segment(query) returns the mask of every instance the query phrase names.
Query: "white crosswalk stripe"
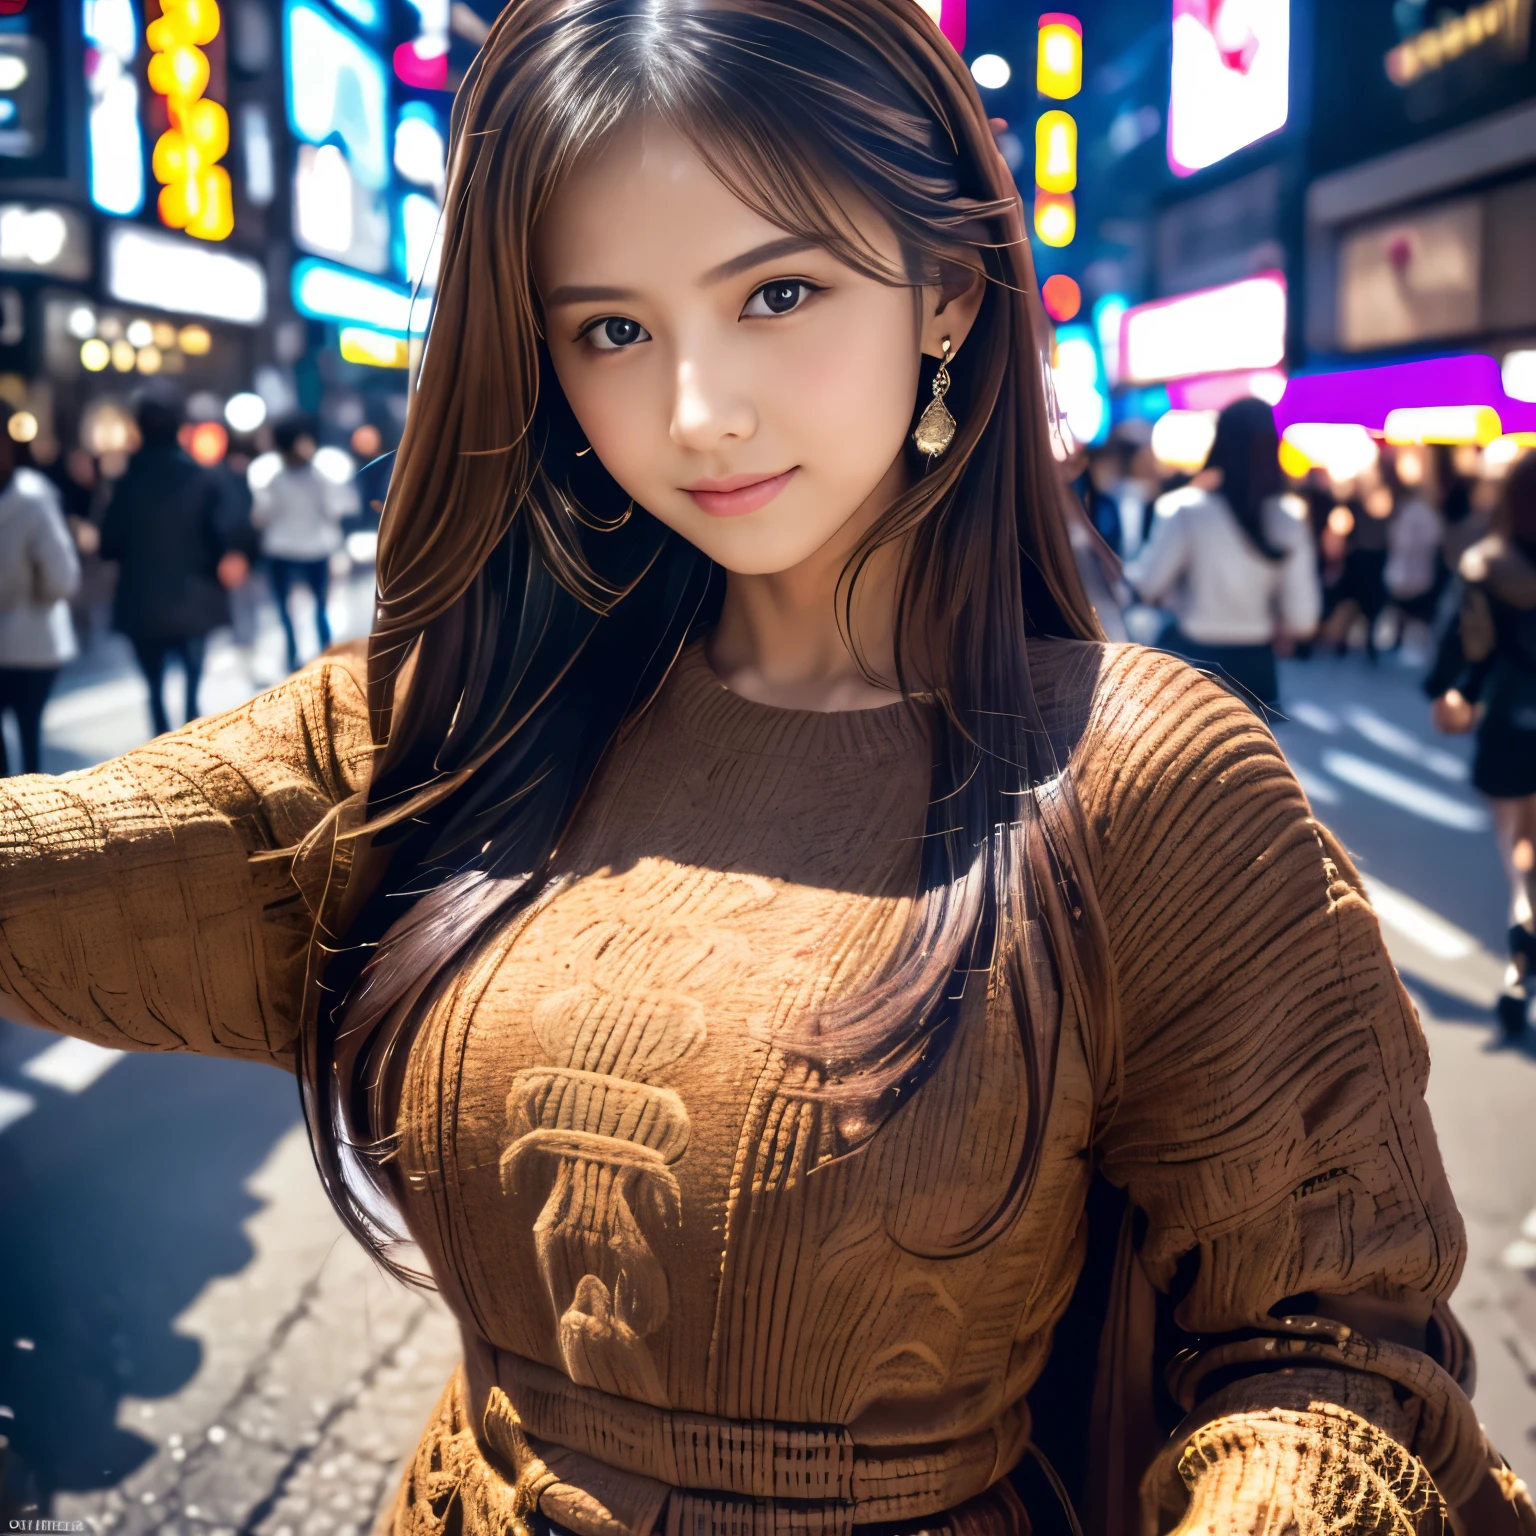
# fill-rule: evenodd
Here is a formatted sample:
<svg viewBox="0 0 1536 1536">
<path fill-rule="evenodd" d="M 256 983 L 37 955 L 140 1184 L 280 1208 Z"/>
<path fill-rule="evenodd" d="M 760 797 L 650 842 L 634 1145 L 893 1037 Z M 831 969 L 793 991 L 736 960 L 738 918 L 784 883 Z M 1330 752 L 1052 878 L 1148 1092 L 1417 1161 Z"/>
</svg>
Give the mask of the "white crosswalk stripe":
<svg viewBox="0 0 1536 1536">
<path fill-rule="evenodd" d="M 1327 749 L 1321 754 L 1322 767 L 1333 777 L 1348 785 L 1411 814 L 1443 826 L 1470 833 L 1487 831 L 1489 824 L 1488 813 L 1480 807 L 1452 797 L 1384 766 L 1343 750 Z"/>
<path fill-rule="evenodd" d="M 1468 766 L 1462 759 L 1442 749 L 1428 745 L 1412 734 L 1382 717 L 1374 711 L 1361 706 L 1352 706 L 1345 711 L 1349 725 L 1377 747 L 1403 757 L 1448 780 L 1463 782 L 1470 776 Z"/>
<path fill-rule="evenodd" d="M 1431 909 L 1373 876 L 1361 875 L 1374 909 L 1383 926 L 1409 939 L 1435 957 L 1446 960 L 1464 959 L 1480 948 L 1472 936 L 1447 921 Z"/>
<path fill-rule="evenodd" d="M 1302 699 L 1286 705 L 1283 712 L 1285 717 L 1321 734 L 1338 734 L 1341 729 L 1341 724 L 1337 716 L 1330 711 L 1310 700 Z"/>
<path fill-rule="evenodd" d="M 99 1046 L 83 1040 L 65 1037 L 59 1040 L 26 1062 L 21 1070 L 24 1075 L 36 1081 L 72 1094 L 78 1094 L 93 1084 L 124 1055 L 123 1051 Z"/>
<path fill-rule="evenodd" d="M 36 1100 L 29 1094 L 0 1085 L 0 1133 L 36 1109 Z"/>
</svg>

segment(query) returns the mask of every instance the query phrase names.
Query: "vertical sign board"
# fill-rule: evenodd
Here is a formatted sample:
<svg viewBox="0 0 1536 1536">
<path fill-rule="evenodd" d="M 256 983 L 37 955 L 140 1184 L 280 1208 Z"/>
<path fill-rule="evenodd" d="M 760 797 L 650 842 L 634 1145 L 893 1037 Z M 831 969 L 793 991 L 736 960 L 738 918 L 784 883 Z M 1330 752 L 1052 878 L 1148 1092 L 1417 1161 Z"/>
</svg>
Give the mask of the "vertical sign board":
<svg viewBox="0 0 1536 1536">
<path fill-rule="evenodd" d="M 1283 128 L 1288 118 L 1290 33 L 1289 0 L 1173 0 L 1171 88 L 1168 118 L 1167 158 L 1170 168 L 1180 176 L 1190 175 Z"/>
</svg>

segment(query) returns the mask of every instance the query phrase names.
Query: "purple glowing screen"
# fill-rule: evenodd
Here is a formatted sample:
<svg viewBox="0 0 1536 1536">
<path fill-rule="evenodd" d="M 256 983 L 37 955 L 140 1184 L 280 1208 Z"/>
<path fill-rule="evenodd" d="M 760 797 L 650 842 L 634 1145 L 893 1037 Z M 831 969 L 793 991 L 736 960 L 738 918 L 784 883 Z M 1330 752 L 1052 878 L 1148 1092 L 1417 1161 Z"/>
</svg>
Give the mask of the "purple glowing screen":
<svg viewBox="0 0 1536 1536">
<path fill-rule="evenodd" d="M 1354 423 L 1376 432 L 1384 431 L 1387 413 L 1396 408 L 1447 406 L 1491 406 L 1498 412 L 1504 432 L 1536 431 L 1536 404 L 1514 400 L 1504 392 L 1498 361 L 1485 354 L 1469 354 L 1291 378 L 1274 413 L 1278 430 L 1303 422 Z"/>
</svg>

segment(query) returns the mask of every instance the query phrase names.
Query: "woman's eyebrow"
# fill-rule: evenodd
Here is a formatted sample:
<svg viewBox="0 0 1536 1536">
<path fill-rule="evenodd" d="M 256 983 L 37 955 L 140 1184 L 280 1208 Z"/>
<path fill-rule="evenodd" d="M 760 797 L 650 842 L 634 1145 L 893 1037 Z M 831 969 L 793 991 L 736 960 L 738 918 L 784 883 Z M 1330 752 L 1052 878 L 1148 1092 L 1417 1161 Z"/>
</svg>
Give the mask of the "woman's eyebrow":
<svg viewBox="0 0 1536 1536">
<path fill-rule="evenodd" d="M 727 280 L 766 262 L 815 248 L 814 242 L 798 236 L 788 235 L 764 243 L 713 267 L 703 274 L 702 283 L 707 286 Z M 609 286 L 562 285 L 554 289 L 544 300 L 546 307 L 551 308 L 575 304 L 598 302 L 623 302 L 636 300 L 641 296 L 634 290 Z"/>
<path fill-rule="evenodd" d="M 736 276 L 762 263 L 815 248 L 814 243 L 800 236 L 788 235 L 757 246 L 708 270 L 701 279 L 705 285 L 712 285 Z"/>
<path fill-rule="evenodd" d="M 614 287 L 564 285 L 554 289 L 544 300 L 546 307 L 552 307 L 591 302 L 618 302 L 635 300 L 640 296 L 633 290 Z"/>
</svg>

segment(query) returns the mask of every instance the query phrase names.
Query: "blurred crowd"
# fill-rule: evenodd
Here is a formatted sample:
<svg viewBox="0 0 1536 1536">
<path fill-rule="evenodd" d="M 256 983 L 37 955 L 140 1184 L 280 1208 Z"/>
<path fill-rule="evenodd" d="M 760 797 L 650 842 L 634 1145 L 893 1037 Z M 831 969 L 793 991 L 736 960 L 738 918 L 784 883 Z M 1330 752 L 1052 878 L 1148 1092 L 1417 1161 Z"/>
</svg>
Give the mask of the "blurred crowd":
<svg viewBox="0 0 1536 1536">
<path fill-rule="evenodd" d="M 278 680 L 257 675 L 257 614 L 270 599 L 283 632 L 288 671 L 298 668 L 304 649 L 295 622 L 294 591 L 306 587 L 313 598 L 314 649 L 323 649 L 332 640 L 326 605 L 332 580 L 371 555 L 382 497 L 379 433 L 369 425 L 353 433 L 352 452 L 320 447 L 317 423 L 301 412 L 283 417 L 252 434 L 229 436 L 219 427 L 217 455 L 206 454 L 176 395 L 149 390 L 139 398 L 123 451 L 94 455 L 82 447 L 44 466 L 33 463 L 29 446 L 0 429 L 0 712 L 13 715 L 20 752 L 17 762 L 0 729 L 0 767 L 5 773 L 40 771 L 42 714 L 61 669 L 113 632 L 125 638 L 148 687 L 148 723 L 156 735 L 172 728 L 165 699 L 168 670 L 179 667 L 184 679 L 185 719 L 196 718 L 209 636 L 229 631 L 254 687 Z"/>
<path fill-rule="evenodd" d="M 1430 720 L 1445 734 L 1476 733 L 1470 781 L 1486 797 L 1509 887 L 1509 964 L 1497 1014 L 1507 1038 L 1524 1033 L 1536 967 L 1536 453 L 1508 438 L 1486 446 L 1380 445 L 1347 475 L 1313 466 L 1288 476 L 1271 406 L 1249 397 L 1221 411 L 1203 467 L 1170 472 L 1135 428 L 1064 466 L 1088 514 L 1078 537 L 1079 554 L 1107 631 L 1175 651 L 1210 672 L 1267 715 L 1281 708 L 1277 659 L 1357 652 L 1372 666 L 1390 651 L 1421 670 Z"/>
<path fill-rule="evenodd" d="M 1310 465 L 1288 476 L 1271 407 L 1251 397 L 1221 411 L 1203 465 L 1176 469 L 1160 462 L 1144 429 L 1128 423 L 1104 446 L 1075 454 L 1063 467 L 1087 514 L 1073 532 L 1083 570 L 1108 633 L 1174 650 L 1221 679 L 1263 713 L 1281 708 L 1278 659 L 1358 652 L 1372 666 L 1391 651 L 1421 670 L 1432 721 L 1442 732 L 1476 732 L 1472 784 L 1487 797 L 1510 887 L 1510 968 L 1499 1017 L 1511 1037 L 1526 1028 L 1528 976 L 1536 974 L 1536 453 L 1500 447 L 1380 446 L 1346 475 Z M 277 681 L 256 676 L 257 616 L 267 600 L 275 607 L 290 672 L 310 648 L 295 622 L 294 592 L 310 592 L 314 651 L 329 645 L 328 590 L 355 558 L 370 559 L 387 473 L 375 428 L 359 427 L 347 452 L 320 445 L 316 422 L 300 413 L 261 426 L 259 435 L 230 438 L 210 463 L 174 396 L 149 392 L 139 399 L 126 452 L 97 458 L 79 449 L 46 468 L 30 463 L 27 446 L 0 430 L 0 709 L 14 716 L 21 760 L 5 751 L 4 771 L 40 771 L 42 714 L 60 669 L 111 630 L 124 637 L 147 684 L 149 723 L 156 734 L 170 729 L 165 678 L 173 666 L 184 675 L 185 718 L 195 718 L 209 635 L 229 630 L 254 687 Z"/>
<path fill-rule="evenodd" d="M 1344 477 L 1316 465 L 1295 478 L 1282 470 L 1272 412 L 1263 402 L 1248 398 L 1221 413 L 1205 467 L 1179 470 L 1158 461 L 1142 423 L 1129 423 L 1104 446 L 1078 451 L 1066 468 L 1092 525 L 1116 561 L 1100 563 L 1112 602 L 1110 626 L 1125 623 L 1127 636 L 1189 653 L 1193 644 L 1226 649 L 1254 646 L 1280 656 L 1359 652 L 1369 663 L 1401 648 L 1417 660 L 1440 634 L 1446 597 L 1463 553 L 1491 532 L 1501 489 L 1516 456 L 1442 445 L 1381 445 L 1370 464 Z M 1269 708 L 1278 703 L 1273 683 L 1248 690 Z M 1217 661 L 1252 668 L 1253 658 L 1222 655 Z"/>
</svg>

